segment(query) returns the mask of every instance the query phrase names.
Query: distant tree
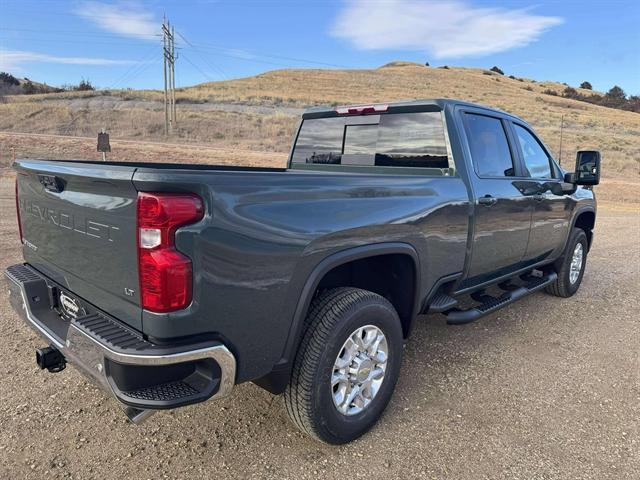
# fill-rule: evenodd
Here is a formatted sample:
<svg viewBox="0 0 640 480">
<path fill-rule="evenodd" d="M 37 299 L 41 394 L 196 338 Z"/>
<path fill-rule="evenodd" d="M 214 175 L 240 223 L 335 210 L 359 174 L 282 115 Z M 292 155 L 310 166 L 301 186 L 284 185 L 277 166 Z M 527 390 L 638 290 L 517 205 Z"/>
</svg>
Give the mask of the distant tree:
<svg viewBox="0 0 640 480">
<path fill-rule="evenodd" d="M 430 63 L 429 62 L 425 62 L 425 66 L 428 67 L 430 67 Z"/>
<path fill-rule="evenodd" d="M 605 94 L 603 100 L 603 104 L 610 107 L 617 108 L 621 108 L 625 105 L 627 101 L 626 94 L 622 88 L 616 85 Z"/>
<path fill-rule="evenodd" d="M 499 67 L 495 66 L 494 66 L 489 70 L 496 73 L 497 73 L 501 75 L 504 75 L 503 69 L 502 71 Z"/>
<path fill-rule="evenodd" d="M 628 110 L 638 113 L 640 113 L 640 96 L 635 96 L 633 95 L 628 97 Z"/>
<path fill-rule="evenodd" d="M 75 87 L 73 89 L 77 91 L 91 91 L 95 90 L 95 88 L 91 83 L 89 80 L 82 79 L 79 84 Z"/>
<path fill-rule="evenodd" d="M 38 93 L 36 86 L 29 80 L 27 78 L 26 80 L 22 85 L 23 93 L 28 95 Z"/>
<path fill-rule="evenodd" d="M 575 88 L 568 86 L 563 90 L 562 96 L 567 98 L 576 99 L 581 99 L 581 96 Z"/>
<path fill-rule="evenodd" d="M 20 83 L 18 79 L 12 75 L 6 72 L 0 72 L 0 83 L 10 86 L 18 86 Z"/>
<path fill-rule="evenodd" d="M 592 86 L 590 82 L 586 81 L 585 81 L 580 84 L 580 88 L 590 90 L 592 90 Z"/>
<path fill-rule="evenodd" d="M 600 97 L 599 104 L 606 107 L 615 108 L 624 108 L 627 102 L 627 94 L 618 85 L 614 85 L 608 92 L 604 94 L 604 97 Z"/>
<path fill-rule="evenodd" d="M 509 75 L 510 80 L 511 79 L 515 79 L 514 80 L 517 78 L 513 75 Z"/>
<path fill-rule="evenodd" d="M 553 96 L 558 96 L 558 93 L 554 90 L 550 89 L 546 89 L 541 93 Z"/>
<path fill-rule="evenodd" d="M 622 88 L 616 85 L 610 89 L 606 94 L 606 97 L 617 100 L 625 100 L 626 98 L 626 94 Z"/>
<path fill-rule="evenodd" d="M 444 69 L 448 69 L 450 68 L 446 65 L 444 65 L 437 68 Z"/>
</svg>

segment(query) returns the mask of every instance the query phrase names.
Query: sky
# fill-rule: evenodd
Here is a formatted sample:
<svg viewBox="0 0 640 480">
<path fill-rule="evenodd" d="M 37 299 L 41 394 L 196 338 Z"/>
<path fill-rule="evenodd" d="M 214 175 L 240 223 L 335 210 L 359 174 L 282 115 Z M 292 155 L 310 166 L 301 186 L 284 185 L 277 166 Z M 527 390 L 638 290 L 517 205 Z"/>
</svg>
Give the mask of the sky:
<svg viewBox="0 0 640 480">
<path fill-rule="evenodd" d="M 176 78 L 178 86 L 249 76 L 269 70 L 287 68 L 375 68 L 395 59 L 424 63 L 487 68 L 497 65 L 508 74 L 541 80 L 565 82 L 574 86 L 588 80 L 596 90 L 605 91 L 617 84 L 629 94 L 640 95 L 640 1 L 538 0 L 299 0 L 181 0 L 169 1 L 141 0 L 109 1 L 101 0 L 0 0 L 0 70 L 52 85 L 77 84 L 83 77 L 99 88 L 162 88 L 162 50 L 160 28 L 165 14 L 176 30 Z"/>
</svg>

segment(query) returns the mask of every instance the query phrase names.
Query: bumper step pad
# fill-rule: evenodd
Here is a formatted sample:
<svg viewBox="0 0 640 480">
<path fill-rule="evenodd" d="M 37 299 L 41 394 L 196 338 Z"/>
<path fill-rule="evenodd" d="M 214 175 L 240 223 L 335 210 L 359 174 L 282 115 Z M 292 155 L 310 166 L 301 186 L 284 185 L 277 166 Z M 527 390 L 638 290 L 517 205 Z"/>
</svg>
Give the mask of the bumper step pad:
<svg viewBox="0 0 640 480">
<path fill-rule="evenodd" d="M 73 321 L 74 324 L 112 348 L 125 351 L 128 350 L 142 351 L 153 348 L 153 344 L 145 340 L 140 336 L 119 323 L 97 313 L 79 317 Z"/>
<path fill-rule="evenodd" d="M 176 381 L 163 384 L 126 392 L 123 392 L 126 396 L 140 400 L 163 401 L 177 400 L 196 395 L 200 392 L 184 381 Z"/>
</svg>

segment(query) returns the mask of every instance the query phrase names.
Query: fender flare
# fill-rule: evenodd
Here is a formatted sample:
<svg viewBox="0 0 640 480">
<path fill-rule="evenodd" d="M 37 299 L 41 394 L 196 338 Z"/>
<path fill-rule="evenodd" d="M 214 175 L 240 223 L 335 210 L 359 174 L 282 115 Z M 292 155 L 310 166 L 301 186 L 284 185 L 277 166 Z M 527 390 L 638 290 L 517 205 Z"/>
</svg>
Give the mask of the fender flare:
<svg viewBox="0 0 640 480">
<path fill-rule="evenodd" d="M 395 242 L 365 245 L 342 250 L 327 257 L 317 264 L 308 276 L 297 303 L 291 323 L 287 340 L 278 366 L 291 365 L 301 338 L 303 334 L 304 321 L 315 292 L 321 280 L 328 272 L 337 267 L 355 260 L 390 254 L 403 254 L 411 257 L 414 264 L 414 281 L 415 286 L 413 306 L 411 316 L 411 324 L 420 310 L 421 286 L 420 262 L 418 254 L 414 247 L 407 243 Z"/>
<path fill-rule="evenodd" d="M 567 246 L 567 241 L 568 243 L 572 231 L 575 227 L 576 222 L 579 216 L 583 214 L 588 212 L 593 213 L 596 217 L 596 209 L 593 205 L 589 205 L 577 209 L 574 214 L 571 220 L 571 225 L 568 231 L 567 237 L 565 238 L 561 256 L 562 257 Z M 589 249 L 592 247 L 589 245 Z"/>
</svg>

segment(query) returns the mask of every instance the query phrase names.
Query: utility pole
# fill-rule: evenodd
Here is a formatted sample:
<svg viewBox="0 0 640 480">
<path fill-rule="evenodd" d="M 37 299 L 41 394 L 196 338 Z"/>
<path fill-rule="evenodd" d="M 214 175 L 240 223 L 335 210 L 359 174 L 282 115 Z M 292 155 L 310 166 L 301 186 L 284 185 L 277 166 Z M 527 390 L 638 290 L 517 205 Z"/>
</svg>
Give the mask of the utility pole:
<svg viewBox="0 0 640 480">
<path fill-rule="evenodd" d="M 164 81 L 164 96 L 165 118 L 165 137 L 175 125 L 176 121 L 175 94 L 175 57 L 174 28 L 170 26 L 169 21 L 165 18 L 162 25 L 163 39 L 163 53 L 164 61 L 163 65 Z"/>
<path fill-rule="evenodd" d="M 165 120 L 165 124 L 164 133 L 166 137 L 168 134 L 169 123 L 168 108 L 168 96 L 167 73 L 167 45 L 168 41 L 166 29 L 166 16 L 163 22 L 162 28 L 163 34 L 163 55 L 164 61 L 163 65 L 164 81 L 164 100 Z"/>
<path fill-rule="evenodd" d="M 171 88 L 172 94 L 172 105 L 173 109 L 172 116 L 174 126 L 177 125 L 176 105 L 175 92 L 175 62 L 176 58 L 175 53 L 175 31 L 174 27 L 171 27 L 171 57 L 172 61 L 171 66 L 171 73 L 172 84 Z"/>
<path fill-rule="evenodd" d="M 562 163 L 562 155 L 563 137 L 564 117 L 564 113 L 561 117 L 560 137 L 559 156 L 559 164 L 561 167 Z"/>
</svg>

